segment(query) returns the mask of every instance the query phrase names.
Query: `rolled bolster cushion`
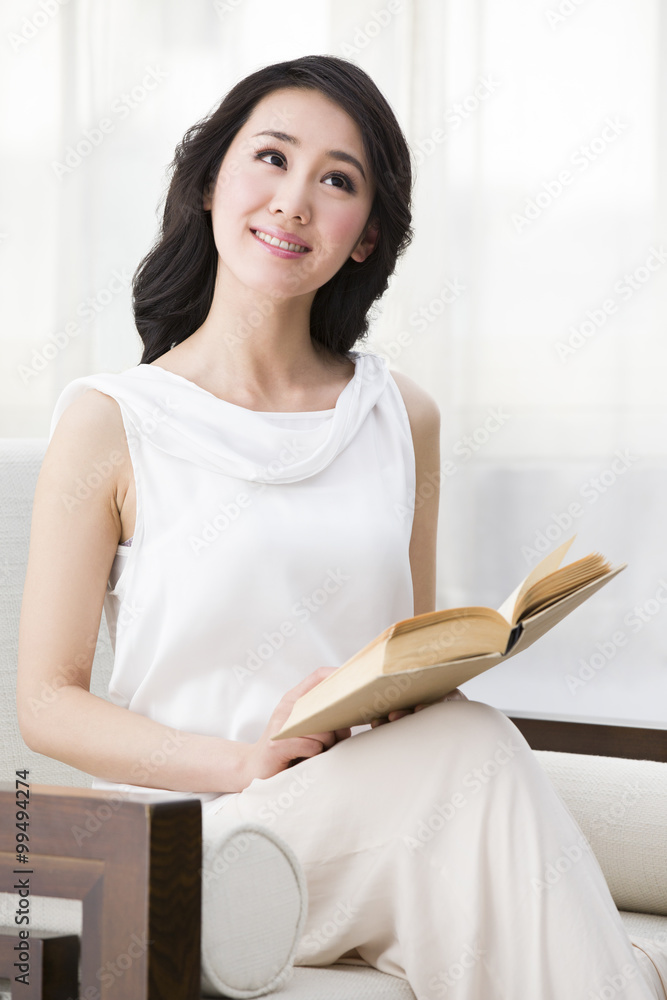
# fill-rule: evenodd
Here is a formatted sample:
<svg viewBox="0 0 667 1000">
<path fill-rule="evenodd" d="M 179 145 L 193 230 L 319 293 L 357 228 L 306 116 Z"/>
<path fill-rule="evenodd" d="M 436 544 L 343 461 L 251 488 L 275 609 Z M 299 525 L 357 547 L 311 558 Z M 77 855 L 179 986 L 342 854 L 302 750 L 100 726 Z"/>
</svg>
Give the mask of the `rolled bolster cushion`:
<svg viewBox="0 0 667 1000">
<path fill-rule="evenodd" d="M 302 867 L 291 847 L 279 836 L 264 825 L 225 817 L 218 814 L 204 819 L 203 830 L 201 978 L 201 995 L 250 999 L 280 989 L 291 979 L 296 949 L 303 932 L 308 906 L 307 886 Z"/>
</svg>

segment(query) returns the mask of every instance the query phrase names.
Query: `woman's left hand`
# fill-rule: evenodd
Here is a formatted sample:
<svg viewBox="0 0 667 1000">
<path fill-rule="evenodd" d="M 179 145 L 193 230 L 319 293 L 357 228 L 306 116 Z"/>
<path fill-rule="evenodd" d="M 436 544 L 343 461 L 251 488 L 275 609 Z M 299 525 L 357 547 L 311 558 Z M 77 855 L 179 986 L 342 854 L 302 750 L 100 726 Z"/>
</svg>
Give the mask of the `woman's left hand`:
<svg viewBox="0 0 667 1000">
<path fill-rule="evenodd" d="M 457 688 L 441 698 L 429 703 L 422 703 L 418 704 L 411 709 L 396 710 L 389 712 L 387 716 L 379 717 L 371 721 L 370 725 L 373 728 L 386 723 L 396 721 L 406 715 L 415 713 L 428 706 L 441 701 L 452 700 L 469 700 L 465 694 Z"/>
</svg>

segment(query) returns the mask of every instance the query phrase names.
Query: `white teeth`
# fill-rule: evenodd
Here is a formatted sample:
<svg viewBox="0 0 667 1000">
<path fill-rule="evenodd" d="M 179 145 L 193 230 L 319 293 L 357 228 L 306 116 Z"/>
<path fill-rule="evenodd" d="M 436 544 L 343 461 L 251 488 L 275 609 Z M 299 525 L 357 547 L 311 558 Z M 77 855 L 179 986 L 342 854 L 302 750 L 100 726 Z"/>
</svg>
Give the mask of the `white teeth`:
<svg viewBox="0 0 667 1000">
<path fill-rule="evenodd" d="M 294 252 L 305 253 L 308 249 L 300 245 L 279 240 L 278 238 L 269 236 L 261 231 L 256 231 L 256 236 L 268 244 L 275 246 Z"/>
</svg>

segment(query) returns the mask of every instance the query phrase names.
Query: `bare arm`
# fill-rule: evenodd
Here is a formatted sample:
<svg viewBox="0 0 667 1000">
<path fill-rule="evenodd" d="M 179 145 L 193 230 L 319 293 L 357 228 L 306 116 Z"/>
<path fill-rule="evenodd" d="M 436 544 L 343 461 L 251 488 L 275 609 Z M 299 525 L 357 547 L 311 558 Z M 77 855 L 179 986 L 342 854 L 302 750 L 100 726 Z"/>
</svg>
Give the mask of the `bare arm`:
<svg viewBox="0 0 667 1000">
<path fill-rule="evenodd" d="M 440 413 L 437 403 L 430 394 L 406 375 L 391 371 L 404 400 L 411 428 L 415 457 L 416 489 L 414 518 L 409 551 L 414 593 L 414 614 L 418 615 L 435 610 L 436 588 L 436 549 L 440 488 Z"/>
<path fill-rule="evenodd" d="M 441 419 L 438 405 L 430 394 L 405 374 L 391 371 L 405 404 L 412 434 L 415 457 L 415 507 L 409 553 L 413 585 L 415 616 L 435 610 L 436 594 L 437 532 L 440 492 L 440 427 Z M 399 709 L 370 722 L 372 727 L 395 721 L 412 712 L 412 709 Z M 468 700 L 462 692 L 457 689 L 441 700 Z M 419 711 L 427 705 L 423 703 L 415 706 L 414 711 Z"/>
<path fill-rule="evenodd" d="M 121 534 L 119 495 L 124 490 L 123 471 L 130 459 L 120 410 L 115 399 L 90 389 L 64 410 L 45 454 L 35 491 L 28 562 L 19 629 L 17 696 L 18 721 L 23 738 L 33 750 L 106 780 L 171 790 L 219 793 L 241 791 L 256 775 L 265 776 L 287 766 L 289 758 L 310 756 L 346 736 L 345 732 L 270 743 L 266 732 L 257 745 L 175 730 L 90 693 L 90 678 L 108 578 Z M 85 500 L 76 500 L 77 477 L 85 479 L 103 461 L 114 470 Z M 285 695 L 270 722 L 270 732 L 278 732 L 297 695 L 295 689 Z M 299 694 L 320 681 L 333 667 L 310 674 L 298 687 Z"/>
</svg>

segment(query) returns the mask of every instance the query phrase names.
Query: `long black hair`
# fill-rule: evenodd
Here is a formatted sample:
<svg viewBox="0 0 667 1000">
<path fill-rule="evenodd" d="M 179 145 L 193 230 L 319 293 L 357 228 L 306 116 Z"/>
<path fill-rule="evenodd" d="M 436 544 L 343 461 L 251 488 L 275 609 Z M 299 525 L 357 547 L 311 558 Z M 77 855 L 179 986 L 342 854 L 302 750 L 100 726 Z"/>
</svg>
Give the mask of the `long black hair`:
<svg viewBox="0 0 667 1000">
<path fill-rule="evenodd" d="M 359 339 L 367 336 L 369 307 L 384 293 L 399 257 L 412 241 L 411 214 L 412 173 L 409 147 L 391 108 L 371 78 L 351 61 L 328 55 L 311 55 L 262 67 L 236 84 L 213 112 L 190 127 L 176 148 L 160 231 L 156 243 L 139 264 L 133 278 L 133 312 L 144 349 L 140 363 L 150 363 L 199 328 L 207 317 L 213 298 L 218 259 L 210 213 L 202 207 L 203 191 L 214 182 L 228 148 L 262 97 L 284 87 L 316 89 L 336 103 L 358 124 L 376 190 L 369 219 L 377 219 L 380 234 L 373 250 L 361 264 L 348 258 L 338 272 L 315 292 L 310 314 L 310 331 L 313 342 L 337 356 L 345 357 Z"/>
</svg>

